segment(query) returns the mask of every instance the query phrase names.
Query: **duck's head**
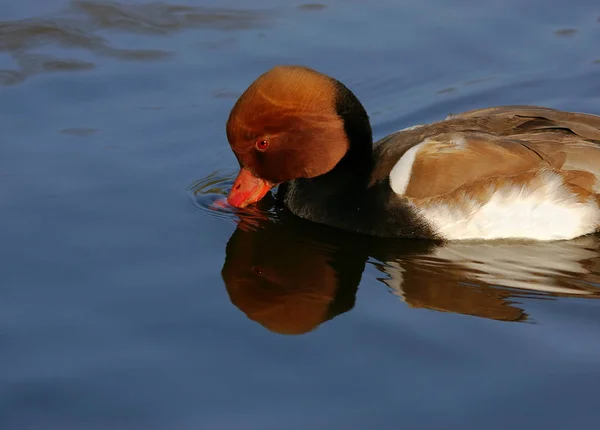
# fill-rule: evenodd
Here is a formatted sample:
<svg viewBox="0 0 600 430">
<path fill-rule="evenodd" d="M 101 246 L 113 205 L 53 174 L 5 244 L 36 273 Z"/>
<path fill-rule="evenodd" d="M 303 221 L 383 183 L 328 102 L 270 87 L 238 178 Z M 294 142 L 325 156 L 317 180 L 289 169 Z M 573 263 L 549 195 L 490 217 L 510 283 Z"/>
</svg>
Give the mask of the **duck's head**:
<svg viewBox="0 0 600 430">
<path fill-rule="evenodd" d="M 274 185 L 300 178 L 314 178 L 331 172 L 353 147 L 360 145 L 370 152 L 372 140 L 368 117 L 363 107 L 350 90 L 334 79 L 308 68 L 297 66 L 277 66 L 257 78 L 240 97 L 231 111 L 226 128 L 228 141 L 240 165 L 240 170 L 228 198 L 229 204 L 236 207 L 244 207 L 255 203 L 264 197 Z"/>
</svg>

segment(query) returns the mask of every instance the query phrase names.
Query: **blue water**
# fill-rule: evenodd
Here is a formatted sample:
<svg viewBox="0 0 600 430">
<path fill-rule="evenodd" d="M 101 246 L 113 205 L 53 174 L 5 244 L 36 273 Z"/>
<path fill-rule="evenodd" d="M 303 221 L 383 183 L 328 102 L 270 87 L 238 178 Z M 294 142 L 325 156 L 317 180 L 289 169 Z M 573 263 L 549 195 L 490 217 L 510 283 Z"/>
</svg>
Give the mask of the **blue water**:
<svg viewBox="0 0 600 430">
<path fill-rule="evenodd" d="M 355 92 L 370 113 L 376 138 L 406 126 L 441 119 L 449 113 L 491 105 L 525 103 L 600 114 L 600 7 L 596 1 L 457 1 L 331 0 L 314 3 L 240 0 L 154 3 L 117 1 L 0 0 L 0 428 L 4 430 L 41 429 L 413 429 L 597 428 L 600 348 L 600 239 L 595 236 L 558 244 L 445 245 L 368 239 L 301 222 L 267 201 L 257 210 L 237 214 L 210 206 L 225 194 L 238 167 L 225 139 L 224 124 L 236 97 L 261 73 L 279 62 L 303 64 L 337 77 Z"/>
</svg>

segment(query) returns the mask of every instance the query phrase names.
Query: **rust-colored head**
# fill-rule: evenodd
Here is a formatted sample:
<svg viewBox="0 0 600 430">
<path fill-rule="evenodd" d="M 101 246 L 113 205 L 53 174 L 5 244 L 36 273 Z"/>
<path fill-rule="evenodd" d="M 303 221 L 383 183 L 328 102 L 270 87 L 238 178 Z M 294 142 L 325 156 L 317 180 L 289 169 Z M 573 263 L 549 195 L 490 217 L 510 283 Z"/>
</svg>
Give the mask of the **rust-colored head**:
<svg viewBox="0 0 600 430">
<path fill-rule="evenodd" d="M 243 207 L 258 201 L 276 184 L 299 178 L 311 178 L 322 175 L 332 170 L 348 151 L 350 145 L 343 118 L 338 113 L 341 90 L 349 91 L 337 81 L 314 70 L 298 66 L 277 66 L 259 77 L 239 98 L 232 110 L 227 123 L 227 138 L 240 164 L 241 169 L 228 199 L 233 206 Z"/>
</svg>

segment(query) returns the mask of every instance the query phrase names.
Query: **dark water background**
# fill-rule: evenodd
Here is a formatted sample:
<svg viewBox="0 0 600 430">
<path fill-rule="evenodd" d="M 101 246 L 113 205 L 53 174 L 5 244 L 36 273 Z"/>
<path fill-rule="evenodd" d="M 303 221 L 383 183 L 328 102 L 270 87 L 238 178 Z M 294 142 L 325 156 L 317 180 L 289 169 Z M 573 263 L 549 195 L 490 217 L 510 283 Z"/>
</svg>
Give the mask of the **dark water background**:
<svg viewBox="0 0 600 430">
<path fill-rule="evenodd" d="M 335 76 L 353 89 L 370 112 L 376 138 L 406 126 L 440 119 L 452 112 L 499 104 L 532 104 L 600 114 L 600 5 L 597 1 L 493 0 L 446 1 L 332 0 L 319 3 L 223 0 L 160 3 L 44 0 L 0 1 L 0 429 L 449 429 L 562 428 L 595 429 L 600 425 L 600 239 L 593 237 L 555 244 L 431 244 L 367 239 L 302 222 L 265 203 L 261 210 L 235 215 L 208 207 L 227 190 L 237 165 L 225 141 L 224 122 L 235 99 L 258 74 L 278 63 L 300 63 Z"/>
</svg>

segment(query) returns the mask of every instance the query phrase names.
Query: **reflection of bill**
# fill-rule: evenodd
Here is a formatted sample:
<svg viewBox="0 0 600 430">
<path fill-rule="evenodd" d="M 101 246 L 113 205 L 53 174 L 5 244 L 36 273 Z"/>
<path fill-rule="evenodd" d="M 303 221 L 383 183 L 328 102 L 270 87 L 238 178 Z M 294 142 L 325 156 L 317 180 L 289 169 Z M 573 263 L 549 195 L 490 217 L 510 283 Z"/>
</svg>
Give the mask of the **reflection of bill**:
<svg viewBox="0 0 600 430">
<path fill-rule="evenodd" d="M 410 240 L 385 240 L 349 234 L 304 221 L 283 213 L 278 220 L 268 220 L 255 216 L 240 214 L 240 225 L 228 242 L 222 273 L 231 301 L 250 318 L 272 331 L 285 334 L 299 334 L 308 332 L 338 315 L 353 308 L 356 293 L 367 259 L 371 257 L 381 262 L 374 265 L 385 275 L 380 280 L 412 307 L 464 314 L 504 321 L 524 321 L 528 316 L 516 303 L 519 299 L 539 297 L 599 297 L 600 267 L 600 246 L 597 236 L 589 236 L 570 241 L 554 242 L 438 243 Z"/>
</svg>

